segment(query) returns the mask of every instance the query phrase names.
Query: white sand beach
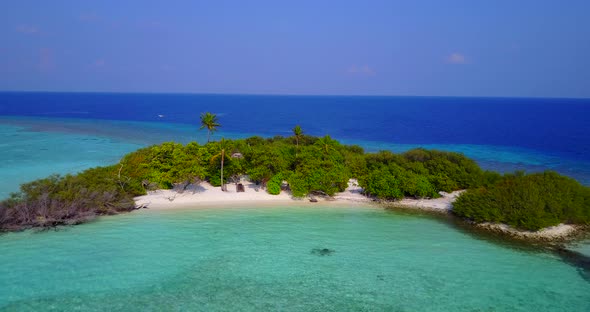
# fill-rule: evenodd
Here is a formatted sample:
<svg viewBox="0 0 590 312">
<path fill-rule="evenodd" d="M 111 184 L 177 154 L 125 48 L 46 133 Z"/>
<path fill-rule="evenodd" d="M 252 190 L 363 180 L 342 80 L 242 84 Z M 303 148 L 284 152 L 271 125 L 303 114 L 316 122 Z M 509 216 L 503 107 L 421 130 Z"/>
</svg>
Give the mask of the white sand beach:
<svg viewBox="0 0 590 312">
<path fill-rule="evenodd" d="M 452 204 L 464 190 L 456 191 L 451 193 L 441 192 L 442 197 L 434 199 L 417 199 L 407 198 L 392 202 L 377 202 L 370 198 L 362 195 L 362 189 L 355 180 L 351 179 L 346 190 L 331 197 L 325 197 L 315 196 L 316 202 L 309 201 L 313 197 L 295 198 L 288 191 L 283 191 L 278 195 L 271 195 L 252 182 L 242 182 L 245 188 L 245 192 L 237 192 L 236 185 L 232 184 L 227 184 L 227 191 L 222 191 L 220 187 L 215 187 L 205 182 L 190 187 L 183 192 L 179 192 L 172 190 L 161 190 L 151 191 L 146 195 L 135 197 L 136 206 L 156 210 L 167 209 L 190 209 L 224 207 L 252 207 L 303 206 L 311 206 L 320 204 L 324 206 L 374 206 L 381 203 L 395 207 L 449 213 L 452 209 Z M 518 230 L 504 224 L 483 223 L 476 226 L 492 231 L 503 233 L 516 237 L 528 239 L 537 239 L 552 240 L 567 237 L 575 233 L 577 229 L 575 226 L 563 224 L 534 232 Z"/>
<path fill-rule="evenodd" d="M 289 192 L 283 191 L 277 195 L 272 195 L 268 193 L 263 189 L 251 182 L 242 182 L 245 188 L 245 192 L 237 192 L 235 184 L 226 184 L 227 191 L 222 191 L 220 187 L 215 187 L 205 181 L 198 185 L 189 187 L 188 189 L 181 193 L 171 190 L 162 190 L 150 191 L 147 195 L 135 197 L 136 205 L 152 209 L 198 208 L 203 207 L 218 207 L 247 206 L 263 206 L 314 205 L 319 203 L 310 202 L 310 197 L 300 198 L 292 197 Z M 361 194 L 362 189 L 357 184 L 355 180 L 351 180 L 348 187 L 345 191 L 330 198 L 318 197 L 314 197 L 319 202 L 330 205 L 347 204 L 363 204 L 367 205 L 372 203 L 371 199 L 366 197 Z"/>
<path fill-rule="evenodd" d="M 215 187 L 206 182 L 190 187 L 182 193 L 171 190 L 162 190 L 150 191 L 147 195 L 135 197 L 136 205 L 152 209 L 198 208 L 203 207 L 236 206 L 255 206 L 298 205 L 318 205 L 310 201 L 310 197 L 300 198 L 293 197 L 289 192 L 283 191 L 278 195 L 269 194 L 263 189 L 251 182 L 242 182 L 245 188 L 245 192 L 237 192 L 235 184 L 227 184 L 227 191 L 222 191 L 220 187 Z M 351 179 L 346 190 L 331 197 L 323 197 L 319 196 L 313 197 L 323 204 L 336 205 L 370 205 L 375 203 L 372 199 L 362 195 L 362 189 L 355 180 Z M 395 206 L 410 208 L 431 210 L 447 212 L 452 208 L 452 203 L 462 191 L 458 191 L 451 193 L 441 192 L 442 197 L 434 199 L 411 199 L 407 198 L 394 203 Z"/>
<path fill-rule="evenodd" d="M 399 201 L 392 202 L 391 204 L 397 207 L 418 209 L 448 213 L 452 210 L 452 204 L 457 198 L 465 190 L 461 190 L 448 193 L 440 191 L 441 198 L 429 199 L 421 199 L 405 198 Z"/>
</svg>

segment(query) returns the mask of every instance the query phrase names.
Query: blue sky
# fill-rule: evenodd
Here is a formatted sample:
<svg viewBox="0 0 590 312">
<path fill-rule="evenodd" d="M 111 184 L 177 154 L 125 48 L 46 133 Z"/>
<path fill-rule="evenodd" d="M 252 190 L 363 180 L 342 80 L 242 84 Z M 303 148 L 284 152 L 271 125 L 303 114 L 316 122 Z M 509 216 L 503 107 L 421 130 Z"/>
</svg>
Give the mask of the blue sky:
<svg viewBox="0 0 590 312">
<path fill-rule="evenodd" d="M 39 90 L 50 91 L 160 92 L 214 93 L 462 96 L 590 97 L 590 1 L 500 0 L 333 1 L 255 1 L 47 1 L 8 0 L 0 2 L 0 90 L 9 91 Z"/>
</svg>

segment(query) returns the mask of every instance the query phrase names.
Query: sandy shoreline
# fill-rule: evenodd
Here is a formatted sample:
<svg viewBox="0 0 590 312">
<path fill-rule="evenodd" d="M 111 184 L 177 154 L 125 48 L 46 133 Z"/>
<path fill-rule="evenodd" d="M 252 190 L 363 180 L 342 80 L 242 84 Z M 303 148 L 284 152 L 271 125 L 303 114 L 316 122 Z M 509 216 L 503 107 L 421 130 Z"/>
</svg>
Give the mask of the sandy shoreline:
<svg viewBox="0 0 590 312">
<path fill-rule="evenodd" d="M 425 210 L 438 212 L 445 213 L 449 213 L 452 209 L 452 204 L 464 190 L 460 190 L 449 193 L 444 192 L 440 192 L 441 197 L 432 199 L 421 199 L 405 198 L 401 200 L 393 202 L 386 202 L 386 205 L 394 207 L 404 208 Z"/>
<path fill-rule="evenodd" d="M 272 195 L 250 182 L 243 182 L 246 192 L 237 192 L 235 184 L 227 184 L 227 191 L 221 191 L 221 187 L 215 187 L 205 182 L 189 188 L 181 193 L 171 190 L 161 190 L 151 191 L 146 195 L 135 197 L 136 206 L 153 210 L 160 210 L 237 207 L 277 207 L 300 206 L 314 206 L 318 205 L 332 207 L 343 207 L 358 206 L 375 207 L 381 204 L 392 207 L 433 211 L 443 213 L 450 213 L 452 209 L 452 204 L 463 191 L 457 191 L 450 193 L 441 192 L 442 197 L 434 199 L 415 199 L 407 198 L 392 202 L 379 202 L 362 195 L 362 190 L 355 180 L 351 179 L 346 190 L 329 198 L 319 197 L 314 197 L 318 202 L 311 202 L 310 197 L 300 198 L 294 198 L 287 192 L 282 192 L 278 195 Z M 491 231 L 501 233 L 520 238 L 538 240 L 557 240 L 566 238 L 575 234 L 578 228 L 572 225 L 562 224 L 534 232 L 518 230 L 504 224 L 481 223 L 474 226 Z"/>
<path fill-rule="evenodd" d="M 254 183 L 244 182 L 245 192 L 237 192 L 235 184 L 227 184 L 227 191 L 221 191 L 221 187 L 215 187 L 205 182 L 190 188 L 181 193 L 171 190 L 162 190 L 150 191 L 147 195 L 141 196 L 135 198 L 136 205 L 150 209 L 160 210 L 211 207 L 279 206 L 306 205 L 318 205 L 319 202 L 323 206 L 328 205 L 332 206 L 339 205 L 370 205 L 374 203 L 371 199 L 366 197 L 361 194 L 362 189 L 358 186 L 354 180 L 351 180 L 347 189 L 331 198 L 327 199 L 320 197 L 314 197 L 319 201 L 316 203 L 309 201 L 309 197 L 303 198 L 294 198 L 287 192 L 282 192 L 277 195 L 268 194 L 266 190 L 260 189 Z"/>
<path fill-rule="evenodd" d="M 492 223 L 485 223 L 476 224 L 477 227 L 488 230 L 493 232 L 502 233 L 516 238 L 538 240 L 558 240 L 571 237 L 577 233 L 579 229 L 577 226 L 562 223 L 558 225 L 545 228 L 538 231 L 525 231 L 516 229 L 506 224 Z"/>
<path fill-rule="evenodd" d="M 188 189 L 181 193 L 171 190 L 162 190 L 150 191 L 147 195 L 135 197 L 136 205 L 152 209 L 171 209 L 184 208 L 215 207 L 254 206 L 315 205 L 319 203 L 333 205 L 349 205 L 354 204 L 373 205 L 381 203 L 362 195 L 362 188 L 358 186 L 356 180 L 351 179 L 348 186 L 344 192 L 338 193 L 331 198 L 317 197 L 318 203 L 310 202 L 309 197 L 301 198 L 294 198 L 289 193 L 284 191 L 277 195 L 271 195 L 251 182 L 243 182 L 246 192 L 237 192 L 235 184 L 227 184 L 227 191 L 221 191 L 221 187 L 215 187 L 206 182 Z M 452 208 L 452 202 L 464 191 L 457 191 L 450 193 L 441 192 L 442 197 L 434 199 L 416 199 L 406 198 L 402 200 L 393 202 L 382 202 L 388 205 L 400 207 L 449 212 Z"/>
</svg>

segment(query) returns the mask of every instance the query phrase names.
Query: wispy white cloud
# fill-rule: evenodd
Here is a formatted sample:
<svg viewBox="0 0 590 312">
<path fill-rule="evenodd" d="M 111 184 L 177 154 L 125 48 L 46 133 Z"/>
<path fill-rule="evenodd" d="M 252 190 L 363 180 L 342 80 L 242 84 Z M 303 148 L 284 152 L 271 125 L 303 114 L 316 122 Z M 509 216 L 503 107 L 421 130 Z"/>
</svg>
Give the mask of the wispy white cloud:
<svg viewBox="0 0 590 312">
<path fill-rule="evenodd" d="M 466 57 L 462 54 L 457 52 L 453 52 L 455 53 L 452 53 L 446 57 L 446 63 L 451 64 L 467 64 L 467 62 Z"/>
<path fill-rule="evenodd" d="M 376 71 L 367 65 L 357 66 L 358 65 L 353 65 L 348 68 L 346 72 L 351 75 L 366 76 L 374 76 L 376 73 Z"/>
<path fill-rule="evenodd" d="M 32 35 L 40 33 L 40 31 L 38 27 L 31 25 L 21 24 L 16 27 L 16 31 L 20 33 L 28 35 Z"/>
</svg>

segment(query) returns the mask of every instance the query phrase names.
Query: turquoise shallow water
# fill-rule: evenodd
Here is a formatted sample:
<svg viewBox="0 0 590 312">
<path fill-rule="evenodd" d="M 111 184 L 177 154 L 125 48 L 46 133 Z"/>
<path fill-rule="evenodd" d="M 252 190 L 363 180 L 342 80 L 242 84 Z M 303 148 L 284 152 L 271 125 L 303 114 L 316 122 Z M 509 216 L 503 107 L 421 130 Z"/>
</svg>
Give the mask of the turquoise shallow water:
<svg viewBox="0 0 590 312">
<path fill-rule="evenodd" d="M 0 120 L 0 146 L 3 150 L 0 154 L 0 198 L 5 198 L 11 192 L 17 191 L 20 184 L 55 173 L 71 173 L 96 166 L 116 163 L 123 155 L 140 147 L 167 141 L 175 141 L 185 143 L 194 140 L 202 143 L 206 142 L 206 132 L 198 130 L 196 125 L 173 124 L 161 122 L 114 121 L 105 120 L 25 117 L 10 117 L 2 116 Z M 369 151 L 388 150 L 400 152 L 421 146 L 435 149 L 457 151 L 477 160 L 481 166 L 487 169 L 503 172 L 518 170 L 537 171 L 552 169 L 575 178 L 585 184 L 590 186 L 590 163 L 577 160 L 572 160 L 523 148 L 481 145 L 459 144 L 431 144 L 427 145 L 405 144 L 365 141 L 343 140 L 344 144 L 359 144 Z M 254 135 L 250 133 L 217 132 L 213 138 L 239 138 Z"/>
<path fill-rule="evenodd" d="M 10 192 L 16 192 L 20 184 L 53 174 L 75 173 L 93 167 L 115 164 L 126 154 L 142 147 L 167 141 L 174 141 L 187 143 L 196 139 L 203 144 L 206 140 L 206 133 L 198 130 L 197 126 L 149 122 L 141 122 L 47 118 L 9 117 L 0 117 L 0 149 L 0 199 L 6 198 Z M 234 138 L 248 136 L 250 134 L 219 133 L 216 137 Z"/>
<path fill-rule="evenodd" d="M 187 311 L 255 311 L 270 310 L 293 311 L 588 311 L 590 307 L 590 285 L 587 274 L 552 254 L 532 249 L 522 249 L 496 243 L 463 231 L 440 219 L 370 208 L 291 207 L 287 208 L 226 208 L 168 211 L 144 211 L 113 217 L 105 217 L 96 222 L 57 231 L 13 233 L 0 236 L 0 310 L 5 311 Z M 335 250 L 332 254 L 322 256 L 312 250 L 324 248 Z"/>
<path fill-rule="evenodd" d="M 588 273 L 562 261 L 558 256 L 541 251 L 516 249 L 507 245 L 500 245 L 462 231 L 440 220 L 377 210 L 298 209 L 226 209 L 169 212 L 147 211 L 102 219 L 97 222 L 55 232 L 7 234 L 0 237 L 0 311 L 82 310 L 261 310 L 332 311 L 353 310 L 414 311 L 418 310 L 449 311 L 556 311 L 585 311 L 590 309 Z M 146 122 L 16 117 L 0 117 L 0 198 L 18 189 L 18 184 L 55 173 L 76 172 L 90 167 L 115 163 L 121 156 L 142 146 L 172 140 L 187 142 L 195 139 L 202 143 L 206 134 L 193 125 Z M 486 168 L 501 171 L 554 169 L 590 184 L 589 164 L 522 148 L 460 144 L 440 144 L 425 147 L 464 152 Z M 417 145 L 361 141 L 347 141 L 373 151 L 384 149 L 403 152 Z M 329 248 L 337 251 L 332 255 L 323 257 L 310 253 L 313 248 Z M 589 242 L 583 242 L 571 248 L 590 256 Z M 216 137 L 238 138 L 252 134 L 221 132 Z"/>
<path fill-rule="evenodd" d="M 77 172 L 89 168 L 102 165 L 117 163 L 123 154 L 139 149 L 143 145 L 111 139 L 107 137 L 78 133 L 44 132 L 31 131 L 24 127 L 0 124 L 1 149 L 0 158 L 0 198 L 6 198 L 10 192 L 17 191 L 20 184 L 56 173 L 63 174 Z"/>
</svg>

